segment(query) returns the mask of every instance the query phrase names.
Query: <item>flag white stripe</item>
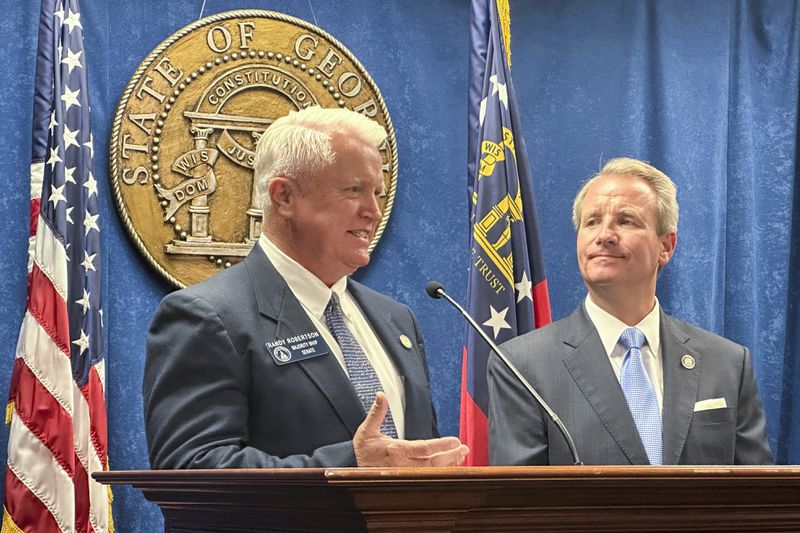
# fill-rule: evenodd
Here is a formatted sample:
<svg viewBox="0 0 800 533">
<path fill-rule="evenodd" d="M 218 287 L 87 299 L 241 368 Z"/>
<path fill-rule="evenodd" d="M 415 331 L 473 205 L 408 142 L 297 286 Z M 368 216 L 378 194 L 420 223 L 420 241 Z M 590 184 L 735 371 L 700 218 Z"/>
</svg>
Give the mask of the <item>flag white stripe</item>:
<svg viewBox="0 0 800 533">
<path fill-rule="evenodd" d="M 16 353 L 16 357 L 21 358 L 39 381 L 72 417 L 73 410 L 72 391 L 74 382 L 72 378 L 70 360 L 57 346 L 49 335 L 29 312 L 26 312 L 20 332 Z"/>
<path fill-rule="evenodd" d="M 76 383 L 74 387 L 75 401 L 75 412 L 73 417 L 74 443 L 76 454 L 89 476 L 88 482 L 89 488 L 90 520 L 95 531 L 106 531 L 108 519 L 107 494 L 105 487 L 91 478 L 91 472 L 104 471 L 104 466 L 91 440 L 91 425 L 89 405 Z"/>
<path fill-rule="evenodd" d="M 68 281 L 67 264 L 68 264 L 66 251 L 62 243 L 56 238 L 48 224 L 44 220 L 40 215 L 37 230 L 35 258 L 34 260 L 39 268 L 51 281 L 55 289 L 66 302 L 67 294 Z"/>
<path fill-rule="evenodd" d="M 44 162 L 35 162 L 31 164 L 30 196 L 31 200 L 40 199 L 44 173 Z"/>
<path fill-rule="evenodd" d="M 9 436 L 8 467 L 14 474 L 50 511 L 62 531 L 67 532 L 75 532 L 75 513 L 73 496 L 74 490 L 73 481 L 57 462 L 50 451 L 25 425 L 18 416 L 13 416 Z"/>
<path fill-rule="evenodd" d="M 95 364 L 94 367 L 98 375 L 98 377 L 105 395 L 106 376 L 105 371 L 105 359 L 102 360 Z"/>
</svg>

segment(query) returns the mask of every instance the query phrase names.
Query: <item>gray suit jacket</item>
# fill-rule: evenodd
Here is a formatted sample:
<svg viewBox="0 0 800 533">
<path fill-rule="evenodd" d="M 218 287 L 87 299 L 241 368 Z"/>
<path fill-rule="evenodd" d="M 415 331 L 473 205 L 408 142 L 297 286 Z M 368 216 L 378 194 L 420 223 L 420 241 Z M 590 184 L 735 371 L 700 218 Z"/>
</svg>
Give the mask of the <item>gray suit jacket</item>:
<svg viewBox="0 0 800 533">
<path fill-rule="evenodd" d="M 742 346 L 662 313 L 660 330 L 663 361 L 664 396 L 663 419 L 663 464 L 770 464 L 773 460 L 766 438 L 766 425 L 753 374 L 749 351 Z M 505 343 L 502 347 L 526 378 L 560 417 L 572 436 L 584 464 L 650 464 L 618 381 L 596 330 L 581 304 L 570 316 Z M 556 427 L 497 357 L 489 360 L 489 462 L 495 465 L 572 464 L 569 448 Z M 728 407 L 694 412 L 695 402 L 724 397 Z M 680 363 L 684 354 L 692 355 L 696 365 L 689 370 Z"/>
<path fill-rule="evenodd" d="M 332 353 L 279 366 L 268 352 L 265 343 L 316 330 L 308 316 L 261 249 L 257 247 L 240 263 L 197 285 L 170 294 L 164 298 L 153 319 L 147 341 L 147 354 L 143 387 L 145 426 L 151 464 L 155 468 L 226 468 L 355 466 L 355 458 L 351 440 L 366 414 L 346 374 Z M 347 286 L 381 340 L 403 381 L 405 393 L 405 437 L 412 440 L 437 436 L 422 337 L 413 314 L 406 306 L 350 280 Z M 412 341 L 409 349 L 399 339 L 404 334 Z"/>
</svg>

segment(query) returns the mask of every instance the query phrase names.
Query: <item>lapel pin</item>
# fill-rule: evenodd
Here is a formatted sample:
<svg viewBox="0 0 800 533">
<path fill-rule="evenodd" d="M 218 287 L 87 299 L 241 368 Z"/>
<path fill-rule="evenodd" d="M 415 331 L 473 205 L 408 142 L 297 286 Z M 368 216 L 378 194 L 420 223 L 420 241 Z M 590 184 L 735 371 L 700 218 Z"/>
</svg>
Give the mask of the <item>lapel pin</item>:
<svg viewBox="0 0 800 533">
<path fill-rule="evenodd" d="M 408 336 L 407 337 L 405 334 L 401 335 L 400 335 L 399 339 L 402 345 L 407 349 L 411 349 L 412 345 L 411 341 Z"/>
<path fill-rule="evenodd" d="M 691 355 L 687 354 L 683 355 L 681 359 L 681 363 L 683 367 L 690 370 L 694 368 L 696 364 L 695 360 Z"/>
</svg>

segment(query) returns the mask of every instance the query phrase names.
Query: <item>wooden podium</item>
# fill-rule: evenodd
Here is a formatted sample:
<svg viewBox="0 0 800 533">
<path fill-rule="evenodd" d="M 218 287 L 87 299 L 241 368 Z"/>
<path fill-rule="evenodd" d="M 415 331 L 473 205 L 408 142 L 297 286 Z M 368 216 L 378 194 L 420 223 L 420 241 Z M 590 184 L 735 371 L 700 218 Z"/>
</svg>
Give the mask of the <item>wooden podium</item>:
<svg viewBox="0 0 800 533">
<path fill-rule="evenodd" d="M 120 471 L 93 474 L 98 481 L 110 484 L 130 484 L 140 489 L 148 500 L 162 507 L 166 532 L 397 532 L 614 531 L 787 531 L 800 532 L 800 467 L 567 467 L 535 467 L 404 469 L 367 468 L 149 471 Z"/>
</svg>

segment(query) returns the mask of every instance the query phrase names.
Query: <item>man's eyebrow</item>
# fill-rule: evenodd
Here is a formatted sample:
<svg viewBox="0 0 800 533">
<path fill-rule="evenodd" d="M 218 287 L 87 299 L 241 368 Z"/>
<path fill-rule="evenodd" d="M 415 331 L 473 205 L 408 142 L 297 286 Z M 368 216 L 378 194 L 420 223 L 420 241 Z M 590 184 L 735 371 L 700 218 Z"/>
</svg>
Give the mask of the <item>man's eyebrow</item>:
<svg viewBox="0 0 800 533">
<path fill-rule="evenodd" d="M 637 210 L 631 207 L 623 207 L 618 210 L 619 214 L 632 217 L 637 218 L 637 219 L 642 218 L 640 212 Z"/>
</svg>

